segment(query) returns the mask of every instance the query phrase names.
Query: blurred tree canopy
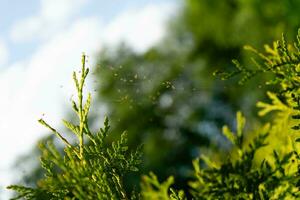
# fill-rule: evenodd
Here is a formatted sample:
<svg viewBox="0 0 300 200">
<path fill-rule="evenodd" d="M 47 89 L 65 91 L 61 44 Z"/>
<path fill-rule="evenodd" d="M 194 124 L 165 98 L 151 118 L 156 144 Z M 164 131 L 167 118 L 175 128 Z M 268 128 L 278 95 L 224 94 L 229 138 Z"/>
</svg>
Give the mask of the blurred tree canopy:
<svg viewBox="0 0 300 200">
<path fill-rule="evenodd" d="M 182 6 L 168 24 L 168 33 L 162 41 L 143 53 L 136 53 L 125 44 L 113 49 L 109 47 L 101 51 L 96 70 L 98 98 L 99 103 L 107 107 L 113 133 L 119 133 L 124 130 L 128 130 L 129 144 L 132 148 L 144 143 L 144 160 L 143 169 L 140 173 L 146 173 L 150 170 L 155 172 L 160 178 L 164 179 L 171 174 L 175 176 L 178 184 L 183 187 L 182 183 L 190 176 L 191 160 L 199 154 L 199 148 L 203 151 L 210 151 L 214 149 L 226 149 L 229 145 L 224 139 L 220 130 L 223 124 L 233 124 L 236 110 L 241 109 L 249 117 L 255 118 L 254 101 L 266 91 L 265 86 L 258 88 L 256 82 L 264 77 L 257 77 L 250 81 L 242 87 L 231 87 L 235 80 L 222 82 L 211 75 L 215 70 L 232 68 L 230 59 L 237 58 L 246 64 L 245 55 L 241 47 L 246 44 L 259 47 L 276 39 L 278 39 L 284 31 L 290 37 L 294 36 L 299 26 L 300 16 L 299 17 L 300 2 L 296 0 L 225 0 L 221 1 L 213 0 L 187 0 L 180 2 Z M 138 181 L 129 176 L 127 184 Z"/>
<path fill-rule="evenodd" d="M 266 87 L 258 88 L 256 84 L 248 83 L 242 87 L 230 87 L 234 80 L 221 82 L 212 76 L 213 72 L 217 69 L 231 67 L 230 59 L 237 58 L 243 61 L 245 56 L 242 50 L 243 45 L 248 44 L 258 47 L 280 37 L 283 32 L 293 37 L 298 29 L 300 2 L 293 0 L 282 1 L 236 0 L 215 1 L 209 0 L 186 0 L 175 18 L 171 19 L 168 28 L 168 33 L 162 42 L 143 53 L 136 53 L 125 45 L 121 45 L 116 49 L 112 50 L 108 48 L 99 55 L 99 66 L 97 70 L 97 76 L 99 80 L 99 101 L 107 106 L 112 124 L 112 129 L 116 132 L 123 130 L 128 130 L 131 145 L 135 146 L 144 143 L 144 173 L 151 169 L 160 177 L 164 178 L 171 173 L 180 180 L 188 177 L 192 158 L 198 155 L 199 147 L 220 148 L 226 148 L 228 144 L 224 142 L 219 130 L 223 124 L 232 124 L 235 111 L 240 108 L 249 116 L 255 116 L 254 101 L 258 95 L 264 94 Z M 254 83 L 263 77 L 259 77 L 251 81 Z"/>
</svg>

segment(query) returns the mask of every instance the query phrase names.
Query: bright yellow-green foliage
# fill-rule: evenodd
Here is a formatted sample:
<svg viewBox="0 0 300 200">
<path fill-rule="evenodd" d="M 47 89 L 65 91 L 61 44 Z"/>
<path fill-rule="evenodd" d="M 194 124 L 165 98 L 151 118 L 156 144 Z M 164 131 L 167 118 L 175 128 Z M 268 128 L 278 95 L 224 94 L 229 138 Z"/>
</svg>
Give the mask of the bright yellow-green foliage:
<svg viewBox="0 0 300 200">
<path fill-rule="evenodd" d="M 149 200 L 169 200 L 167 199 L 176 200 L 184 200 L 186 199 L 185 195 L 183 191 L 176 192 L 172 187 L 171 189 L 171 185 L 174 184 L 174 179 L 172 176 L 162 183 L 160 183 L 156 175 L 151 172 L 150 172 L 149 176 L 142 176 L 143 180 L 141 185 L 142 189 L 141 195 L 142 199 Z"/>
<path fill-rule="evenodd" d="M 231 131 L 226 125 L 223 129 L 224 135 L 232 142 L 234 147 L 230 155 L 226 161 L 220 164 L 208 163 L 208 167 L 200 170 L 199 161 L 194 161 L 196 181 L 192 181 L 193 192 L 194 196 L 200 199 L 300 199 L 299 184 L 300 176 L 299 172 L 300 166 L 298 136 L 299 138 L 300 101 L 299 78 L 300 72 L 299 68 L 300 64 L 300 31 L 293 46 L 288 44 L 283 36 L 281 41 L 274 42 L 273 47 L 265 46 L 266 53 L 261 53 L 251 47 L 247 46 L 244 48 L 253 52 L 259 58 L 251 58 L 254 67 L 246 67 L 241 65 L 238 61 L 234 60 L 236 70 L 230 73 L 221 73 L 222 78 L 226 79 L 241 73 L 242 77 L 239 83 L 242 84 L 254 76 L 261 73 L 270 73 L 272 78 L 265 83 L 274 86 L 274 91 L 266 93 L 271 100 L 271 103 L 258 102 L 257 105 L 260 108 L 259 115 L 263 116 L 269 113 L 273 114 L 270 123 L 265 125 L 259 130 L 255 130 L 256 134 L 250 143 L 245 142 L 241 131 L 245 124 L 245 120 L 239 112 L 237 115 L 237 121 L 236 134 Z"/>
</svg>

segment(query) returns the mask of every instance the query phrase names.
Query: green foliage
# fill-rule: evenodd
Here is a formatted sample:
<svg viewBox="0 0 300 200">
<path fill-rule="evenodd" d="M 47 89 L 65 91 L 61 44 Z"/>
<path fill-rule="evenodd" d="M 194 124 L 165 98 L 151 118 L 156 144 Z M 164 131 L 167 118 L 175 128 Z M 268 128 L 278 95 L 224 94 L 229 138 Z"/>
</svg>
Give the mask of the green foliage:
<svg viewBox="0 0 300 200">
<path fill-rule="evenodd" d="M 136 171 L 140 156 L 139 151 L 131 153 L 126 149 L 144 144 L 144 167 L 139 173 L 146 173 L 150 170 L 155 171 L 159 178 L 171 177 L 161 183 L 153 173 L 143 177 L 140 192 L 130 198 L 159 199 L 295 199 L 299 198 L 299 128 L 300 109 L 299 76 L 299 35 L 294 45 L 288 45 L 285 38 L 271 46 L 265 46 L 265 54 L 248 45 L 245 49 L 255 54 L 255 58 L 247 60 L 248 55 L 239 47 L 244 44 L 259 45 L 274 39 L 282 30 L 292 34 L 298 24 L 300 3 L 294 0 L 269 0 L 263 1 L 249 0 L 245 1 L 235 0 L 216 1 L 210 0 L 187 0 L 176 21 L 171 24 L 171 30 L 162 44 L 155 46 L 144 53 L 137 53 L 123 46 L 112 52 L 102 51 L 96 75 L 99 79 L 99 101 L 108 107 L 108 113 L 112 122 L 112 133 L 119 133 L 127 128 L 129 132 L 127 144 L 125 134 L 119 139 L 107 134 L 108 124 L 96 134 L 92 134 L 88 126 L 87 115 L 90 105 L 90 97 L 87 98 L 87 103 L 83 105 L 83 96 L 78 95 L 78 102 L 72 102 L 73 108 L 79 118 L 79 124 L 63 121 L 64 125 L 78 138 L 78 144 L 72 144 L 44 121 L 39 121 L 62 140 L 66 146 L 64 155 L 60 154 L 52 143 L 42 144 L 42 165 L 46 170 L 46 177 L 39 181 L 37 189 L 20 186 L 9 186 L 22 196 L 31 199 L 73 199 L 129 199 L 130 197 L 125 191 L 125 185 L 129 189 L 133 181 L 139 180 L 140 175 L 126 176 L 130 171 Z M 261 126 L 253 123 L 252 133 L 245 126 L 245 119 L 241 113 L 237 113 L 235 130 L 230 129 L 236 107 L 247 111 L 247 121 L 251 121 L 252 106 L 250 106 L 260 93 L 264 93 L 267 87 L 259 87 L 255 78 L 259 75 L 266 80 L 272 91 L 267 93 L 271 101 L 267 104 L 265 99 L 257 103 L 260 117 L 268 114 L 267 125 Z M 243 76 L 239 82 L 242 86 L 232 87 L 233 80 L 226 81 L 225 87 L 221 87 L 218 81 L 213 82 L 210 77 L 216 66 L 227 66 L 228 58 L 238 57 L 240 61 L 234 60 L 236 69 L 230 73 L 215 73 L 225 79 L 239 75 Z M 207 155 L 193 161 L 193 170 L 190 162 L 199 152 L 198 147 L 207 147 L 222 158 L 217 161 Z M 205 123 L 215 130 L 224 124 L 230 124 L 223 127 L 223 134 L 233 145 L 228 147 L 218 133 L 209 132 L 205 127 Z M 75 84 L 80 95 L 87 73 L 82 69 L 81 80 L 74 75 Z M 189 177 L 192 169 L 194 177 Z M 114 144 L 108 144 L 113 139 Z"/>
<path fill-rule="evenodd" d="M 185 195 L 183 191 L 181 190 L 177 192 L 175 189 L 171 188 L 171 185 L 175 184 L 174 183 L 174 177 L 170 177 L 165 181 L 162 183 L 160 183 L 157 177 L 154 173 L 150 172 L 149 176 L 144 175 L 142 181 L 141 186 L 142 190 L 141 195 L 143 199 L 148 200 L 169 200 L 167 199 L 176 200 L 186 200 Z"/>
<path fill-rule="evenodd" d="M 299 84 L 299 78 L 296 77 L 299 75 L 300 48 L 300 29 L 299 31 L 296 42 L 295 41 L 294 46 L 288 45 L 284 36 L 283 35 L 281 40 L 273 43 L 273 46 L 265 45 L 265 53 L 261 53 L 257 50 L 250 46 L 245 46 L 244 49 L 252 52 L 256 54 L 260 60 L 255 59 L 251 59 L 252 63 L 255 68 L 253 69 L 243 66 L 236 60 L 232 60 L 236 67 L 236 70 L 230 73 L 221 73 L 223 79 L 227 79 L 238 74 L 242 74 L 242 78 L 239 83 L 242 84 L 257 74 L 266 73 L 268 72 L 274 75 L 274 79 L 267 82 L 267 84 L 280 85 L 282 90 L 281 92 L 292 92 Z"/>
<path fill-rule="evenodd" d="M 266 125 L 260 130 L 258 135 L 253 139 L 251 143 L 247 145 L 243 145 L 242 134 L 234 134 L 228 128 L 223 129 L 223 133 L 229 140 L 233 142 L 235 148 L 228 157 L 226 161 L 220 164 L 205 161 L 207 168 L 201 169 L 199 159 L 194 160 L 193 162 L 196 180 L 191 182 L 192 192 L 193 196 L 197 199 L 279 199 L 286 197 L 296 199 L 300 197 L 299 189 L 297 186 L 299 179 L 298 171 L 294 169 L 292 170 L 288 170 L 291 166 L 292 158 L 299 154 L 294 151 L 290 152 L 282 157 L 279 156 L 277 151 L 273 150 L 274 163 L 272 163 L 264 159 L 257 165 L 254 158 L 259 150 L 264 148 L 269 145 L 265 141 L 269 134 L 270 126 Z M 239 112 L 237 115 L 237 133 L 244 127 L 243 118 Z M 236 152 L 235 156 L 232 155 Z"/>
<path fill-rule="evenodd" d="M 230 130 L 228 126 L 223 126 L 223 134 L 233 145 L 223 162 L 216 162 L 204 155 L 193 161 L 194 171 L 194 180 L 190 181 L 190 193 L 194 199 L 300 199 L 300 179 L 299 118 L 300 96 L 299 83 L 299 77 L 298 68 L 300 64 L 299 40 L 300 36 L 300 30 L 293 49 L 291 45 L 288 45 L 284 37 L 278 42 L 274 43 L 273 48 L 265 46 L 267 54 L 263 54 L 251 47 L 245 48 L 255 53 L 259 59 L 252 59 L 253 64 L 259 69 L 251 69 L 241 65 L 236 61 L 234 61 L 237 71 L 222 74 L 223 79 L 242 74 L 240 84 L 256 75 L 263 73 L 271 73 L 270 80 L 265 83 L 275 86 L 273 91 L 267 93 L 272 103 L 257 102 L 257 106 L 260 108 L 259 115 L 273 114 L 270 122 L 252 132 L 252 139 L 247 138 L 245 127 L 246 120 L 239 111 L 236 116 L 236 131 Z M 172 183 L 172 179 L 167 180 L 165 183 L 159 184 L 156 177 L 152 175 L 152 179 L 148 180 L 148 186 L 145 191 L 149 191 L 154 195 L 164 195 L 164 198 L 171 199 L 167 195 L 168 189 Z M 203 160 L 204 166 L 199 162 Z"/>
<path fill-rule="evenodd" d="M 266 82 L 266 84 L 275 86 L 275 88 L 279 88 L 273 93 L 269 92 L 268 95 L 272 100 L 272 104 L 269 104 L 258 102 L 256 106 L 263 108 L 259 114 L 264 115 L 272 111 L 279 111 L 292 115 L 292 119 L 296 120 L 299 119 L 300 103 L 300 96 L 299 89 L 300 81 L 299 77 L 300 73 L 300 28 L 296 40 L 293 45 L 288 45 L 284 36 L 278 41 L 273 43 L 273 46 L 265 45 L 265 53 L 262 53 L 252 47 L 246 46 L 245 49 L 255 53 L 257 58 L 250 59 L 256 68 L 251 69 L 241 65 L 236 61 L 234 61 L 236 68 L 236 70 L 230 73 L 220 73 L 223 78 L 226 79 L 236 75 L 241 75 L 242 77 L 240 83 L 242 83 L 258 74 L 268 73 L 272 75 L 272 79 Z M 293 130 L 299 130 L 299 124 L 292 126 Z"/>
<path fill-rule="evenodd" d="M 299 77 L 298 69 L 300 62 L 299 40 L 300 36 L 300 30 L 293 47 L 288 45 L 284 37 L 279 41 L 274 43 L 272 48 L 265 45 L 266 54 L 261 53 L 248 45 L 245 49 L 253 52 L 257 55 L 258 59 L 251 59 L 256 69 L 251 69 L 241 65 L 235 60 L 236 71 L 220 74 L 226 79 L 241 74 L 242 77 L 239 83 L 243 83 L 247 80 L 258 74 L 265 73 L 271 73 L 273 78 L 265 84 L 275 85 L 275 92 L 268 92 L 268 95 L 273 102 L 269 103 L 258 102 L 256 105 L 262 109 L 258 114 L 262 116 L 273 111 L 277 113 L 273 117 L 273 126 L 268 129 L 268 125 L 259 131 L 247 148 L 242 143 L 241 131 L 245 121 L 239 113 L 237 115 L 237 134 L 234 134 L 227 126 L 223 127 L 223 134 L 235 145 L 227 161 L 220 164 L 210 162 L 206 162 L 209 168 L 200 169 L 199 160 L 194 161 L 194 165 L 196 181 L 192 181 L 193 194 L 200 199 L 218 199 L 222 198 L 229 199 L 296 199 L 300 198 L 299 185 L 299 147 L 297 143 L 299 139 L 292 141 L 279 149 L 275 147 L 273 143 L 267 144 L 266 140 L 272 141 L 272 137 L 279 133 L 286 141 L 290 138 L 296 139 L 290 135 L 288 129 L 299 130 L 299 82 Z M 255 157 L 259 152 L 260 149 L 270 149 L 274 152 L 270 155 L 261 160 L 255 161 Z M 236 151 L 237 156 L 232 155 Z M 292 127 L 289 125 L 297 123 Z"/>
<path fill-rule="evenodd" d="M 73 77 L 77 91 L 78 97 L 78 102 L 72 101 L 72 108 L 77 115 L 79 123 L 77 124 L 63 120 L 64 125 L 77 137 L 77 143 L 73 144 L 68 141 L 63 135 L 53 128 L 42 119 L 38 120 L 41 124 L 52 131 L 65 145 L 64 154 L 60 153 L 52 142 L 48 142 L 47 144 L 41 143 L 40 148 L 42 152 L 41 161 L 41 166 L 45 169 L 46 173 L 44 178 L 39 180 L 37 188 L 30 188 L 22 186 L 14 185 L 7 187 L 19 193 L 15 199 L 19 199 L 23 198 L 28 199 L 133 199 L 135 194 L 130 197 L 126 192 L 123 183 L 123 179 L 126 174 L 130 172 L 136 172 L 140 163 L 140 149 L 132 152 L 128 150 L 126 133 L 122 134 L 120 139 L 113 142 L 109 146 L 105 141 L 109 132 L 109 123 L 107 117 L 104 122 L 104 128 L 100 128 L 98 132 L 92 133 L 88 126 L 88 115 L 91 102 L 91 95 L 89 94 L 85 103 L 83 103 L 83 88 L 89 69 L 85 67 L 85 54 L 82 57 L 82 66 L 80 79 L 78 80 L 76 72 L 73 73 Z"/>
<path fill-rule="evenodd" d="M 242 116 L 241 112 L 238 112 L 236 116 L 237 120 L 237 125 L 236 130 L 237 128 L 237 133 L 235 134 L 231 132 L 227 126 L 223 126 L 223 133 L 227 138 L 228 139 L 235 145 L 239 147 L 241 147 L 242 146 L 243 136 L 242 132 L 245 125 L 246 119 Z"/>
</svg>

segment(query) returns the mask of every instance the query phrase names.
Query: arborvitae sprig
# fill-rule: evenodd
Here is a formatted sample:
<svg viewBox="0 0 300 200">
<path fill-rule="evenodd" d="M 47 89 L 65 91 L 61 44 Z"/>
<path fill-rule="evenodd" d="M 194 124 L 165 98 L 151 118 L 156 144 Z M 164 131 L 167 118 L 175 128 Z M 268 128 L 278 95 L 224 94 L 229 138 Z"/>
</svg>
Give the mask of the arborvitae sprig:
<svg viewBox="0 0 300 200">
<path fill-rule="evenodd" d="M 242 84 L 249 79 L 254 76 L 258 74 L 265 73 L 270 73 L 274 75 L 274 78 L 267 83 L 270 84 L 277 84 L 281 85 L 283 90 L 292 90 L 300 86 L 300 82 L 299 78 L 295 78 L 300 75 L 300 29 L 299 29 L 296 42 L 292 45 L 288 45 L 283 34 L 281 40 L 274 42 L 273 46 L 265 45 L 265 51 L 266 52 L 262 53 L 250 46 L 245 46 L 244 49 L 248 51 L 253 52 L 258 58 L 251 58 L 252 65 L 254 66 L 250 68 L 242 65 L 237 60 L 233 60 L 236 70 L 229 72 L 221 72 L 219 71 L 215 72 L 215 75 L 219 75 L 222 79 L 226 79 L 240 74 L 242 77 L 239 83 Z"/>
<path fill-rule="evenodd" d="M 252 139 L 249 144 L 245 139 L 245 131 L 244 129 L 246 121 L 242 114 L 239 112 L 237 113 L 236 134 L 226 126 L 223 127 L 223 134 L 233 143 L 233 147 L 227 158 L 224 162 L 218 163 L 211 161 L 208 157 L 203 156 L 193 161 L 194 171 L 194 180 L 190 182 L 191 189 L 190 193 L 193 199 L 201 199 L 205 200 L 224 199 L 228 200 L 253 199 L 257 200 L 276 199 L 300 199 L 300 190 L 299 186 L 300 180 L 300 156 L 297 149 L 293 146 L 293 150 L 287 153 L 280 155 L 278 151 L 274 149 L 269 159 L 262 159 L 258 164 L 255 158 L 257 153 L 264 150 L 269 144 L 265 141 L 273 129 L 268 123 L 258 131 L 258 135 Z M 154 174 L 150 172 L 150 176 L 143 176 L 142 187 L 142 191 L 141 196 L 145 199 L 159 199 L 163 200 L 186 199 L 183 191 L 176 192 L 171 186 L 174 182 L 173 177 L 169 177 L 165 182 L 160 183 Z M 204 168 L 200 167 L 200 160 L 204 161 L 206 166 Z"/>
<path fill-rule="evenodd" d="M 170 186 L 174 184 L 174 177 L 170 177 L 165 181 L 161 183 L 159 181 L 157 177 L 154 173 L 150 172 L 149 175 L 147 175 L 143 176 L 143 179 L 141 184 L 142 190 L 141 195 L 143 200 L 186 200 L 185 193 L 181 190 L 177 192 L 177 191 Z"/>
<path fill-rule="evenodd" d="M 16 191 L 19 195 L 15 199 L 19 199 L 23 198 L 28 199 L 80 199 L 85 200 L 89 199 L 93 200 L 98 199 L 131 199 L 131 197 L 127 194 L 123 185 L 123 178 L 126 173 L 138 170 L 141 154 L 139 149 L 132 152 L 129 151 L 127 146 L 126 133 L 122 134 L 120 140 L 114 141 L 109 147 L 105 140 L 109 132 L 109 123 L 107 117 L 104 122 L 104 128 L 100 128 L 97 133 L 92 133 L 88 125 L 88 115 L 91 102 L 91 96 L 89 93 L 85 104 L 83 101 L 83 88 L 89 69 L 85 67 L 86 61 L 86 56 L 82 55 L 82 68 L 80 74 L 80 79 L 77 78 L 79 74 L 73 73 L 73 77 L 77 91 L 78 97 L 77 102 L 72 101 L 72 107 L 77 115 L 79 123 L 75 124 L 63 119 L 63 123 L 76 137 L 78 143 L 73 144 L 63 137 L 64 136 L 42 119 L 38 120 L 41 124 L 50 130 L 65 144 L 64 153 L 63 155 L 59 152 L 53 143 L 49 142 L 46 144 L 40 144 L 40 148 L 42 152 L 41 163 L 42 167 L 46 170 L 46 174 L 44 178 L 38 182 L 37 188 L 31 188 L 15 185 L 7 187 Z"/>
<path fill-rule="evenodd" d="M 293 44 L 288 44 L 283 34 L 281 40 L 274 42 L 272 47 L 265 45 L 265 53 L 261 53 L 252 47 L 246 45 L 244 49 L 254 52 L 257 58 L 252 58 L 251 60 L 254 66 L 251 69 L 247 67 L 241 65 L 238 61 L 233 61 L 236 67 L 235 71 L 228 73 L 217 73 L 224 79 L 226 79 L 239 74 L 242 76 L 240 83 L 244 83 L 244 82 L 252 77 L 257 74 L 265 73 L 269 73 L 273 75 L 272 79 L 269 80 L 265 83 L 268 84 L 277 86 L 278 90 L 267 94 L 273 99 L 273 103 L 268 106 L 267 104 L 259 102 L 258 105 L 260 107 L 264 107 L 264 109 L 262 112 L 266 113 L 272 110 L 280 110 L 284 107 L 289 108 L 292 119 L 296 120 L 300 119 L 300 28 L 297 35 L 296 40 Z M 291 128 L 295 130 L 300 130 L 300 124 L 299 122 L 295 125 Z M 282 101 L 280 109 L 278 103 L 279 101 Z M 274 100 L 276 98 L 279 100 Z"/>
<path fill-rule="evenodd" d="M 234 146 L 232 154 L 236 152 L 236 156 L 230 155 L 226 161 L 220 164 L 216 163 L 204 157 L 203 159 L 207 166 L 207 168 L 200 169 L 200 159 L 196 159 L 193 163 L 194 167 L 195 181 L 191 182 L 190 184 L 193 189 L 192 192 L 194 199 L 280 199 L 289 197 L 291 199 L 295 199 L 300 198 L 300 193 L 297 185 L 300 179 L 298 172 L 289 173 L 287 172 L 293 156 L 298 153 L 293 151 L 280 157 L 276 150 L 273 151 L 274 162 L 263 159 L 258 167 L 254 160 L 256 153 L 265 146 L 267 146 L 266 139 L 269 134 L 270 126 L 267 125 L 261 129 L 259 133 L 248 146 L 243 145 L 242 133 L 245 122 L 244 118 L 239 112 L 237 115 L 237 133 L 235 134 L 226 127 L 223 130 L 224 135 L 232 142 Z"/>
<path fill-rule="evenodd" d="M 228 163 L 230 167 L 225 163 L 225 171 L 219 171 L 224 167 L 224 163 L 216 170 L 206 171 L 200 174 L 200 178 L 206 181 L 206 185 L 201 186 L 207 188 L 207 181 L 212 183 L 213 186 L 207 190 L 213 194 L 212 189 L 218 187 L 216 179 L 224 181 L 224 178 L 217 179 L 217 176 L 226 177 L 229 181 L 231 185 L 226 185 L 222 193 L 226 194 L 225 190 L 228 190 L 228 199 L 233 198 L 231 191 L 227 189 L 233 186 L 244 187 L 243 191 L 234 191 L 238 194 L 246 194 L 251 196 L 243 196 L 240 198 L 261 199 L 299 199 L 299 172 L 300 167 L 299 162 L 299 149 L 297 149 L 297 144 L 300 140 L 298 138 L 294 141 L 290 140 L 296 137 L 297 133 L 290 135 L 292 129 L 298 131 L 300 128 L 299 122 L 300 116 L 300 92 L 299 88 L 300 84 L 300 31 L 299 29 L 296 42 L 292 45 L 288 45 L 284 36 L 280 41 L 274 42 L 273 47 L 265 45 L 265 53 L 261 53 L 252 47 L 246 45 L 245 49 L 254 52 L 257 57 L 250 59 L 255 67 L 250 68 L 243 66 L 238 62 L 234 61 L 236 67 L 235 71 L 228 73 L 217 73 L 224 79 L 240 74 L 242 77 L 239 83 L 243 83 L 257 74 L 265 73 L 269 73 L 273 75 L 271 79 L 265 83 L 277 86 L 277 90 L 267 93 L 272 101 L 271 103 L 258 102 L 257 106 L 262 108 L 258 115 L 262 116 L 275 110 L 277 115 L 273 115 L 272 126 L 268 141 L 272 141 L 279 136 L 285 141 L 290 142 L 283 142 L 284 146 L 279 149 L 275 149 L 276 145 L 268 144 L 268 148 L 274 149 L 272 156 L 261 161 L 260 168 L 249 167 L 252 176 L 248 177 L 249 172 L 242 170 L 245 168 L 234 168 L 236 164 L 232 162 Z M 250 161 L 257 150 L 256 145 L 252 145 L 249 152 L 244 155 L 250 155 Z M 230 131 L 224 134 L 235 144 L 236 139 Z M 231 178 L 240 171 L 241 178 L 235 180 Z M 243 181 L 252 177 L 256 177 L 252 181 L 243 185 Z M 229 173 L 223 173 L 229 169 L 233 170 Z M 200 188 L 195 192 L 199 195 Z M 201 169 L 196 164 L 195 169 Z M 253 191 L 247 190 L 250 186 Z M 240 162 L 239 167 L 244 165 Z M 214 177 L 210 181 L 209 177 Z M 202 185 L 200 180 L 198 185 Z M 258 138 L 262 135 L 258 134 Z M 257 137 L 253 142 L 257 141 Z M 215 173 L 215 177 L 211 176 Z"/>
</svg>

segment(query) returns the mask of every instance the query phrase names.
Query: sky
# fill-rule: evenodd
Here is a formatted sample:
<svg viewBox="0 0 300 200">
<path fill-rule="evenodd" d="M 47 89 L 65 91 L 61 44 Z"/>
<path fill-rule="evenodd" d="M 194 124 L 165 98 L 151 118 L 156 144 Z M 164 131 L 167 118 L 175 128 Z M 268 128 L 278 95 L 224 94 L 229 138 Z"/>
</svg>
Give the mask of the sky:
<svg viewBox="0 0 300 200">
<path fill-rule="evenodd" d="M 97 54 L 103 46 L 114 46 L 121 42 L 125 42 L 138 52 L 143 52 L 163 38 L 166 32 L 166 21 L 173 16 L 176 11 L 176 0 L 114 0 L 110 1 L 100 0 L 14 0 L 7 1 L 0 0 L 0 88 L 1 92 L 0 103 L 1 108 L 0 121 L 0 199 L 7 199 L 9 194 L 4 188 L 16 180 L 12 168 L 19 157 L 32 149 L 38 139 L 43 137 L 49 132 L 36 121 L 42 117 L 54 127 L 60 127 L 61 119 L 66 116 L 66 107 L 69 103 L 70 96 L 75 93 L 71 78 L 72 71 L 80 69 L 81 56 L 84 51 L 88 56 L 88 66 L 92 69 Z"/>
</svg>

